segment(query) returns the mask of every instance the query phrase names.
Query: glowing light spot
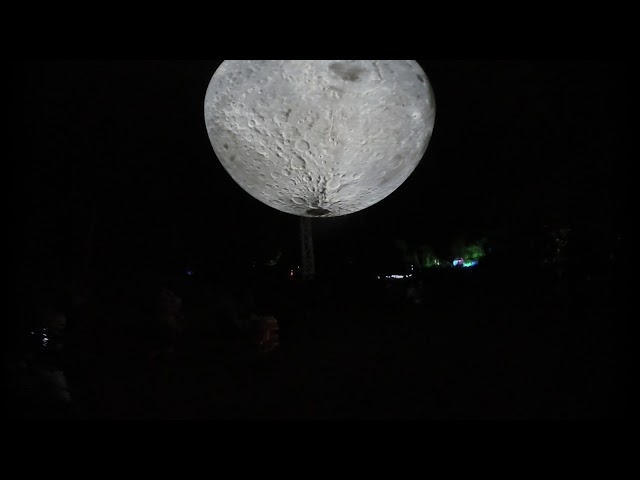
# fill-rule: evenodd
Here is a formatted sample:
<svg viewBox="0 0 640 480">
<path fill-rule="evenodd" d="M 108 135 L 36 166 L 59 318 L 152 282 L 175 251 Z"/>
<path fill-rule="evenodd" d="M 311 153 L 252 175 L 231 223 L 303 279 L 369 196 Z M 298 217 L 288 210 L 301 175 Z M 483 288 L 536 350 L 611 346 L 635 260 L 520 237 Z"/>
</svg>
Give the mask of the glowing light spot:
<svg viewBox="0 0 640 480">
<path fill-rule="evenodd" d="M 455 259 L 452 263 L 454 267 L 457 266 L 466 267 L 464 268 L 472 267 L 478 264 L 478 261 L 474 259 L 469 261 L 466 261 L 462 258 L 457 258 L 459 259 Z"/>
</svg>

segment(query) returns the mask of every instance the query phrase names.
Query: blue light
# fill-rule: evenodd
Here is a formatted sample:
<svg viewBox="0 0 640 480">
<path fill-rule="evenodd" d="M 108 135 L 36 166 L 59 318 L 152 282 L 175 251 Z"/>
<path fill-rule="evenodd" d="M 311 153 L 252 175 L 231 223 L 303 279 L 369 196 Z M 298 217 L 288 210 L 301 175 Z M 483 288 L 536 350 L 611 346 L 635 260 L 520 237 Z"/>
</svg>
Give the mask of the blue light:
<svg viewBox="0 0 640 480">
<path fill-rule="evenodd" d="M 466 268 L 471 267 L 472 267 L 478 264 L 477 260 L 466 261 L 461 258 L 457 258 L 459 259 L 455 259 L 452 263 L 454 267 L 457 266 L 461 266 Z"/>
</svg>

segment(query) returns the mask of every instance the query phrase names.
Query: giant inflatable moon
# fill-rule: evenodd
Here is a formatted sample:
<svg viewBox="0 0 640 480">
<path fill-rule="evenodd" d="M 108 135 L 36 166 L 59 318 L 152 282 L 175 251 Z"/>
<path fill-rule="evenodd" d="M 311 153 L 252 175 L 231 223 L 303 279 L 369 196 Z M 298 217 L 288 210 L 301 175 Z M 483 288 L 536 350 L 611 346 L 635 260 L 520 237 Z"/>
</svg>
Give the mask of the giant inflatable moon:
<svg viewBox="0 0 640 480">
<path fill-rule="evenodd" d="M 252 196 L 275 209 L 295 215 L 313 217 L 332 217 L 356 212 L 379 202 L 399 187 L 414 170 L 426 151 L 434 125 L 435 111 L 434 95 L 426 75 L 416 61 L 404 60 L 371 61 L 317 60 L 309 61 L 288 60 L 284 61 L 224 61 L 214 73 L 205 95 L 205 122 L 215 154 L 232 178 Z"/>
</svg>

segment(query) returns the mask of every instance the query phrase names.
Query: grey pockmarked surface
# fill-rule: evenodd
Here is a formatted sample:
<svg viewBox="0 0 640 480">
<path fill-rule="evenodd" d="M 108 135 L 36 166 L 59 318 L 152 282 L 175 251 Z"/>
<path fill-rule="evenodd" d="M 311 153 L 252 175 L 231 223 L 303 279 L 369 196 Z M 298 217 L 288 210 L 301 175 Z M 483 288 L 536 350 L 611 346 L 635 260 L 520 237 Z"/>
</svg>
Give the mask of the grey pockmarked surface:
<svg viewBox="0 0 640 480">
<path fill-rule="evenodd" d="M 241 61 L 227 60 L 222 63 L 211 79 L 205 98 L 205 123 L 215 154 L 234 180 L 253 197 L 278 210 L 299 216 L 328 217 L 349 214 L 371 206 L 391 194 L 409 177 L 425 154 L 433 130 L 435 115 L 435 99 L 428 79 L 418 62 L 409 60 L 353 61 L 333 60 L 283 60 Z"/>
</svg>

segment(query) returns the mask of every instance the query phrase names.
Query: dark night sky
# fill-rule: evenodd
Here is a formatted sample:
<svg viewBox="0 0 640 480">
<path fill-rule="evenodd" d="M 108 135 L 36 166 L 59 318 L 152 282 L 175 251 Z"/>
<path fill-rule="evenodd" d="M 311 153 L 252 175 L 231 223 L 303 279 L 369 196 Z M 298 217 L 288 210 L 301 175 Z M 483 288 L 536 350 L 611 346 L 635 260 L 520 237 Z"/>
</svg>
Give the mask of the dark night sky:
<svg viewBox="0 0 640 480">
<path fill-rule="evenodd" d="M 78 247 L 91 231 L 94 239 L 160 258 L 199 258 L 211 251 L 235 253 L 267 237 L 297 249 L 297 218 L 271 209 L 252 198 L 231 180 L 214 155 L 203 122 L 203 100 L 208 83 L 221 60 L 206 61 L 52 61 L 15 63 L 12 68 L 14 88 L 10 97 L 17 115 L 13 136 L 15 166 L 10 201 L 17 223 L 14 233 L 25 264 L 43 259 L 77 254 Z M 318 249 L 354 238 L 413 238 L 443 243 L 460 234 L 475 236 L 494 229 L 528 229 L 549 222 L 613 228 L 619 220 L 624 189 L 621 170 L 628 160 L 628 67 L 624 63 L 601 61 L 469 61 L 419 60 L 434 88 L 437 104 L 436 125 L 425 158 L 406 182 L 386 200 L 360 213 L 336 219 L 319 219 L 314 223 Z"/>
</svg>

